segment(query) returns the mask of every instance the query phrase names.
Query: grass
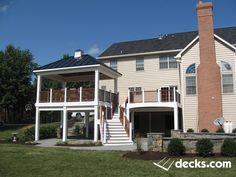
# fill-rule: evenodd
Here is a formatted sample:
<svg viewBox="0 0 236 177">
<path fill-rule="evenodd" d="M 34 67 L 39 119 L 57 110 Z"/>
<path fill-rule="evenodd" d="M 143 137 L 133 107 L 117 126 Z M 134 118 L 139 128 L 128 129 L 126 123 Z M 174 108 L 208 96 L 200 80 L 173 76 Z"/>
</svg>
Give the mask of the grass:
<svg viewBox="0 0 236 177">
<path fill-rule="evenodd" d="M 21 124 L 17 125 L 18 124 L 14 125 L 12 125 L 8 124 L 10 125 L 5 125 L 0 127 L 0 139 L 10 139 L 12 137 L 12 133 L 16 132 L 18 133 L 17 137 L 21 138 L 24 134 L 24 132 L 26 129 L 31 127 L 35 125 L 34 124 L 26 125 L 19 125 Z M 41 126 L 50 125 L 58 125 L 59 127 L 59 123 L 57 122 L 52 122 L 54 123 L 49 123 L 41 124 Z"/>
<path fill-rule="evenodd" d="M 94 176 L 99 177 L 111 176 L 112 177 L 135 177 L 142 176 L 151 177 L 155 176 L 168 177 L 185 177 L 189 176 L 193 177 L 233 177 L 236 173 L 236 158 L 212 158 L 212 160 L 232 160 L 232 169 L 177 169 L 173 167 L 167 172 L 153 165 L 153 161 L 145 161 L 124 159 L 123 156 L 124 152 L 114 151 L 89 151 L 75 150 L 56 148 L 42 148 L 33 146 L 17 145 L 4 145 L 0 145 L 0 176 L 3 177 L 75 177 L 90 177 Z M 209 160 L 207 157 L 203 160 Z"/>
</svg>

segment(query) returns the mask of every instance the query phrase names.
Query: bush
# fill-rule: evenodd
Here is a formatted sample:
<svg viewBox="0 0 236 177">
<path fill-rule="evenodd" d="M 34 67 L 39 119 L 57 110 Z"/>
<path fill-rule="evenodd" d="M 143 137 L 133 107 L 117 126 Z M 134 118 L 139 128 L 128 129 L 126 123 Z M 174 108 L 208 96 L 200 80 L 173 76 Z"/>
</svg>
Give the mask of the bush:
<svg viewBox="0 0 236 177">
<path fill-rule="evenodd" d="M 213 143 L 208 139 L 205 138 L 198 140 L 196 144 L 196 150 L 199 155 L 205 157 L 211 156 L 213 153 Z"/>
<path fill-rule="evenodd" d="M 225 132 L 223 128 L 221 127 L 219 127 L 216 131 L 216 133 L 224 133 Z"/>
<path fill-rule="evenodd" d="M 191 128 L 190 127 L 187 131 L 187 132 L 191 133 L 189 132 L 193 132 L 195 131 Z"/>
<path fill-rule="evenodd" d="M 223 143 L 222 147 L 221 148 L 221 154 L 225 156 L 232 157 L 234 157 L 236 154 L 236 142 L 232 139 L 226 138 Z"/>
<path fill-rule="evenodd" d="M 40 126 L 40 139 L 52 138 L 57 137 L 57 129 L 58 125 L 56 124 L 48 124 Z M 25 141 L 33 141 L 35 138 L 35 126 L 33 126 L 31 127 L 26 129 L 24 133 L 24 137 Z"/>
<path fill-rule="evenodd" d="M 81 133 L 81 127 L 78 125 L 76 125 L 74 131 L 76 135 L 82 134 Z"/>
<path fill-rule="evenodd" d="M 208 129 L 205 128 L 201 130 L 201 132 L 208 133 L 209 132 Z"/>
<path fill-rule="evenodd" d="M 144 151 L 143 150 L 141 139 L 141 135 L 139 134 L 137 134 L 135 139 L 136 149 L 139 154 L 140 154 Z"/>
<path fill-rule="evenodd" d="M 236 128 L 234 128 L 232 132 L 232 133 L 236 133 Z"/>
<path fill-rule="evenodd" d="M 173 138 L 168 145 L 168 150 L 167 148 L 168 154 L 175 156 L 180 156 L 184 154 L 186 149 L 185 148 L 185 147 L 180 139 L 176 138 Z"/>
</svg>

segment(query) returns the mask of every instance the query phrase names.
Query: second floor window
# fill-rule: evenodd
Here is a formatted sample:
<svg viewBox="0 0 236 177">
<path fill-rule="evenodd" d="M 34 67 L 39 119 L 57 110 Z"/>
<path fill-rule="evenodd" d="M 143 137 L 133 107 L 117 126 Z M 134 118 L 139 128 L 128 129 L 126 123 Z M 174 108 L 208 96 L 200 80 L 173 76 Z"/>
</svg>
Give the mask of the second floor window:
<svg viewBox="0 0 236 177">
<path fill-rule="evenodd" d="M 222 61 L 221 63 L 221 67 L 222 81 L 222 85 L 223 93 L 233 93 L 234 91 L 233 76 L 232 68 L 231 68 L 230 64 L 229 64 L 226 62 Z"/>
<path fill-rule="evenodd" d="M 144 71 L 144 58 L 137 58 L 136 61 L 136 71 Z"/>
<path fill-rule="evenodd" d="M 175 56 L 160 56 L 159 63 L 160 70 L 161 69 L 166 69 L 173 68 L 177 68 L 177 62 L 175 58 L 173 57 Z"/>
<path fill-rule="evenodd" d="M 195 68 L 195 64 L 192 64 L 187 68 L 186 73 L 186 95 L 195 95 L 196 93 L 196 75 Z"/>
<path fill-rule="evenodd" d="M 117 60 L 116 59 L 112 59 L 111 61 L 110 59 L 110 67 L 115 70 L 117 71 Z"/>
</svg>

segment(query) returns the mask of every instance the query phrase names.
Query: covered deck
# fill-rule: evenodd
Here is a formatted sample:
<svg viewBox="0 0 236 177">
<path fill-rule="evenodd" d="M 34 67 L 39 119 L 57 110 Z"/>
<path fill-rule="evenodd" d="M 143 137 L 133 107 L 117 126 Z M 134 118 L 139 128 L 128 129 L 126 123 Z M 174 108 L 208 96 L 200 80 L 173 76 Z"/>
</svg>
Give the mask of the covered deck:
<svg viewBox="0 0 236 177">
<path fill-rule="evenodd" d="M 99 109 L 102 107 L 109 108 L 113 113 L 118 105 L 117 78 L 122 75 L 115 71 L 110 68 L 99 62 L 94 58 L 88 55 L 86 55 L 78 51 L 75 55 L 67 59 L 62 59 L 47 65 L 41 67 L 34 71 L 37 76 L 37 94 L 35 106 L 36 106 L 35 133 L 35 141 L 39 141 L 40 113 L 42 111 L 61 111 L 61 119 L 63 131 L 62 134 L 62 140 L 65 141 L 67 140 L 68 125 L 68 112 L 78 111 L 79 112 L 84 112 L 88 115 L 90 112 L 94 112 L 94 141 L 98 141 L 99 123 L 100 125 L 99 117 L 100 119 Z M 107 91 L 99 89 L 99 84 L 100 80 L 104 80 L 107 79 L 114 79 L 114 93 Z M 59 81 L 62 83 L 62 88 L 52 89 L 54 88 L 42 88 L 43 79 L 47 79 Z M 90 80 L 93 84 L 89 87 L 69 87 L 67 82 L 73 82 L 78 83 Z M 89 117 L 85 116 L 86 120 Z"/>
</svg>

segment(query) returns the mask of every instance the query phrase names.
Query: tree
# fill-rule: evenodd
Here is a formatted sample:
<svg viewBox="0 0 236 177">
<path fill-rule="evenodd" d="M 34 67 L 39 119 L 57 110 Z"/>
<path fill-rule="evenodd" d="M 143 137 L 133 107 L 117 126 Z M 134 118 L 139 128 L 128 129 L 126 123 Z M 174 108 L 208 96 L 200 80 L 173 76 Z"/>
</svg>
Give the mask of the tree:
<svg viewBox="0 0 236 177">
<path fill-rule="evenodd" d="M 0 105 L 1 109 L 5 114 L 5 120 L 9 121 L 9 115 L 11 119 L 11 120 L 15 122 L 20 120 L 23 116 L 25 104 L 35 102 L 32 99 L 33 91 L 32 72 L 38 65 L 33 61 L 33 57 L 32 53 L 28 50 L 22 50 L 11 45 L 8 45 L 4 51 L 0 51 Z M 11 109 L 11 115 L 8 114 Z"/>
</svg>

